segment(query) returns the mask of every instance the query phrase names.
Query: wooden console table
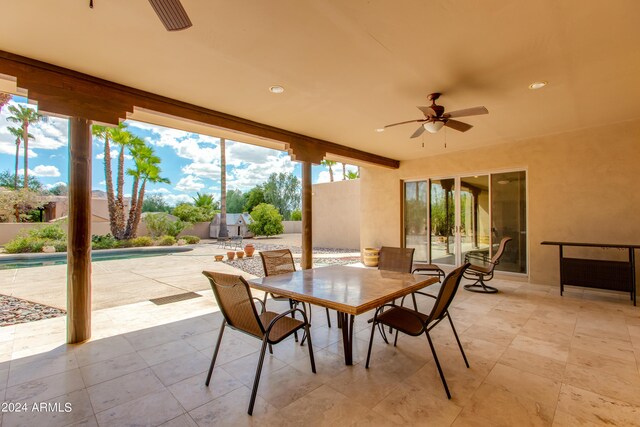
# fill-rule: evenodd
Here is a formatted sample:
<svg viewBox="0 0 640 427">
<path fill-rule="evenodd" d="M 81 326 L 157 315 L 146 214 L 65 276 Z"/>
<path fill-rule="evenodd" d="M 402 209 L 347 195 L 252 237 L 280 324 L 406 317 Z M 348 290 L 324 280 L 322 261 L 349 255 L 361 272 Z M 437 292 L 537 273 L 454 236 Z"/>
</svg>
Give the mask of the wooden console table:
<svg viewBox="0 0 640 427">
<path fill-rule="evenodd" d="M 561 296 L 564 290 L 564 285 L 568 285 L 602 289 L 617 291 L 629 292 L 634 305 L 636 305 L 636 290 L 634 249 L 640 248 L 640 245 L 624 245 L 589 243 L 564 242 L 542 241 L 541 245 L 554 245 L 559 247 L 560 277 Z M 563 257 L 563 246 L 580 247 L 590 247 L 628 249 L 628 261 L 613 261 Z"/>
</svg>

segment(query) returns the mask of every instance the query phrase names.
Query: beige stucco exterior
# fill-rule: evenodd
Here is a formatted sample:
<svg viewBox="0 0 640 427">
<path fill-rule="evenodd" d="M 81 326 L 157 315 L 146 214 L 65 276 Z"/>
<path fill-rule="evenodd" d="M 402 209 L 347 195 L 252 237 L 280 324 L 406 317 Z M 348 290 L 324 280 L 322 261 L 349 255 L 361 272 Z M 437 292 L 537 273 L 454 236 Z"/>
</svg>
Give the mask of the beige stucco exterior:
<svg viewBox="0 0 640 427">
<path fill-rule="evenodd" d="M 401 162 L 399 170 L 368 168 L 361 170 L 361 246 L 401 245 L 401 180 L 475 174 L 508 170 L 526 170 L 528 190 L 529 281 L 533 283 L 559 284 L 558 251 L 556 247 L 539 245 L 541 241 L 548 240 L 627 244 L 640 244 L 640 222 L 636 219 L 640 206 L 640 194 L 634 187 L 640 176 L 640 119 L 521 141 L 513 141 L 476 150 L 459 151 L 448 154 Z M 613 257 L 625 259 L 626 253 L 612 250 Z M 429 140 L 425 138 L 425 150 L 428 150 Z M 469 132 L 468 137 L 473 139 L 473 133 Z M 598 249 L 593 255 L 604 252 Z"/>
<path fill-rule="evenodd" d="M 318 247 L 351 249 L 358 249 L 360 242 L 360 180 L 346 180 L 328 183 L 316 184 L 312 186 L 312 196 L 313 246 Z"/>
</svg>

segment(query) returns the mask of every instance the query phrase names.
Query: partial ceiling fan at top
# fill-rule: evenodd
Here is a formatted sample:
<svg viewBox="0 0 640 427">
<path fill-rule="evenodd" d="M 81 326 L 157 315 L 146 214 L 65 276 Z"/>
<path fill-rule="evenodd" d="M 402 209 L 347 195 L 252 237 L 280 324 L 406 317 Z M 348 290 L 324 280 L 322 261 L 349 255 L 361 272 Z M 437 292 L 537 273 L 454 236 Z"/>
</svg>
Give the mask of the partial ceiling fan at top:
<svg viewBox="0 0 640 427">
<path fill-rule="evenodd" d="M 149 0 L 150 3 L 157 15 L 165 27 L 167 31 L 177 31 L 186 29 L 192 26 L 192 24 L 184 8 L 179 0 Z M 93 8 L 94 4 L 94 0 L 90 0 L 89 7 Z"/>
<path fill-rule="evenodd" d="M 455 120 L 451 118 L 465 117 L 479 115 L 488 114 L 488 109 L 482 106 L 464 109 L 446 113 L 444 107 L 436 104 L 435 101 L 440 97 L 441 93 L 432 93 L 426 98 L 433 103 L 429 106 L 418 106 L 417 108 L 421 110 L 425 117 L 424 119 L 410 120 L 386 125 L 384 129 L 395 126 L 411 123 L 421 123 L 421 125 L 411 136 L 412 139 L 420 136 L 426 130 L 431 133 L 435 133 L 445 126 L 461 132 L 466 132 L 474 126 Z"/>
</svg>

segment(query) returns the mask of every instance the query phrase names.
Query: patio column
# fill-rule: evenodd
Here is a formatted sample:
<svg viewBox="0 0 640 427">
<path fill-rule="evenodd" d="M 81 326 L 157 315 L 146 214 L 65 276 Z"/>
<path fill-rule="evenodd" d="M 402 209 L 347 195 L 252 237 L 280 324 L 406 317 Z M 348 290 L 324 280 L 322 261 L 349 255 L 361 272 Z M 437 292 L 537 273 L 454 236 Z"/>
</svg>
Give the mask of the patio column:
<svg viewBox="0 0 640 427">
<path fill-rule="evenodd" d="M 69 119 L 70 129 L 69 160 L 69 206 L 67 272 L 67 343 L 78 343 L 88 340 L 91 335 L 91 212 L 92 158 L 91 121 L 83 118 L 73 117 Z"/>
<path fill-rule="evenodd" d="M 309 161 L 303 161 L 302 164 L 302 248 L 301 269 L 308 269 L 312 268 L 312 184 L 312 163 Z"/>
</svg>

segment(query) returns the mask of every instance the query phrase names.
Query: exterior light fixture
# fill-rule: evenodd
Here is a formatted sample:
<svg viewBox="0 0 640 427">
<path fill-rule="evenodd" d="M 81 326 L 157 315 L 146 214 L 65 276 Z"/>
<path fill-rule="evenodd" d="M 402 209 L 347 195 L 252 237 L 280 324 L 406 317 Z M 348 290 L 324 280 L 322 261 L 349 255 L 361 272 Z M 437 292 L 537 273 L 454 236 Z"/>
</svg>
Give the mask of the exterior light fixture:
<svg viewBox="0 0 640 427">
<path fill-rule="evenodd" d="M 544 87 L 549 83 L 545 81 L 537 81 L 539 82 L 534 82 L 529 85 L 528 88 L 531 90 L 536 90 L 540 89 Z"/>
<path fill-rule="evenodd" d="M 381 133 L 385 131 L 385 128 L 379 128 L 375 129 L 375 132 Z"/>
<path fill-rule="evenodd" d="M 427 122 L 423 124 L 424 129 L 431 133 L 436 133 L 444 126 L 444 122 L 442 121 L 436 120 L 438 121 L 433 121 Z"/>
<path fill-rule="evenodd" d="M 273 85 L 275 86 L 270 86 L 269 89 L 270 92 L 276 94 L 280 94 L 284 92 L 284 88 L 283 87 L 278 85 Z"/>
</svg>

